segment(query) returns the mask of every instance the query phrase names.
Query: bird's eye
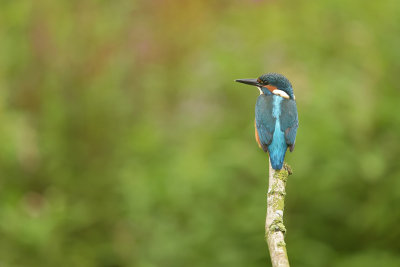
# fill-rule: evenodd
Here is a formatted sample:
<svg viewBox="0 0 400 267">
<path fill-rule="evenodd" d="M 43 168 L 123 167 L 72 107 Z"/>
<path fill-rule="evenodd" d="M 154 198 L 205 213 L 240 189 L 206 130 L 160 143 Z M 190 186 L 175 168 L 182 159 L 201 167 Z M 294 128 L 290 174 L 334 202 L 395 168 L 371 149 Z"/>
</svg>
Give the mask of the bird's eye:
<svg viewBox="0 0 400 267">
<path fill-rule="evenodd" d="M 261 80 L 259 77 L 257 80 L 257 82 L 263 85 L 268 85 L 269 84 L 268 81 Z"/>
</svg>

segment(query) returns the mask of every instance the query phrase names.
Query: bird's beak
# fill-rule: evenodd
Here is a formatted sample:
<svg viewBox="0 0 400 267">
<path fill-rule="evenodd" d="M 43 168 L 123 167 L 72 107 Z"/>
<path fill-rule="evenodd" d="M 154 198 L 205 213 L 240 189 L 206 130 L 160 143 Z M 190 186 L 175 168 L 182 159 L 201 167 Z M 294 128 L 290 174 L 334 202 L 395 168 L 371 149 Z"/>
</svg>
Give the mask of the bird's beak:
<svg viewBox="0 0 400 267">
<path fill-rule="evenodd" d="M 234 81 L 242 83 L 249 85 L 257 86 L 259 86 L 257 87 L 262 86 L 257 80 L 258 79 L 238 79 Z"/>
</svg>

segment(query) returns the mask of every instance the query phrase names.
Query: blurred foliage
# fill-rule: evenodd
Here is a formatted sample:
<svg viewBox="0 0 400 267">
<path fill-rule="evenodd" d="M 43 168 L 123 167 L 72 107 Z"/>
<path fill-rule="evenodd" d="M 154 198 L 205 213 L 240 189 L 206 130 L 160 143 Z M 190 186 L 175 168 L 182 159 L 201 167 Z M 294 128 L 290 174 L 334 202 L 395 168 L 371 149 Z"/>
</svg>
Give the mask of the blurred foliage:
<svg viewBox="0 0 400 267">
<path fill-rule="evenodd" d="M 400 71 L 400 6 L 396 0 L 372 1 L 226 1 L 195 1 L 173 0 L 126 1 L 62 0 L 12 1 L 6 0 L 1 3 L 0 16 L 0 266 L 268 266 L 269 260 L 264 236 L 267 178 L 267 157 L 257 146 L 254 139 L 254 106 L 258 90 L 232 82 L 237 78 L 249 78 L 273 71 L 285 74 L 293 83 L 299 110 L 300 125 L 295 152 L 286 156 L 295 173 L 289 178 L 285 220 L 288 231 L 286 238 L 291 264 L 298 267 L 400 266 L 400 211 L 397 207 L 400 202 L 400 124 L 398 75 Z"/>
</svg>

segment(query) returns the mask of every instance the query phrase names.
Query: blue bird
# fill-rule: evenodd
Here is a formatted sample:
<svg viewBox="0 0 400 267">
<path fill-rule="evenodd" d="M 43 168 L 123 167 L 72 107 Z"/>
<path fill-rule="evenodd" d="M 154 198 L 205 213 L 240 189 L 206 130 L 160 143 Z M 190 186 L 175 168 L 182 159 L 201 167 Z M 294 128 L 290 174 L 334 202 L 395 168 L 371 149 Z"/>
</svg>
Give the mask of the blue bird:
<svg viewBox="0 0 400 267">
<path fill-rule="evenodd" d="M 261 76 L 257 79 L 239 79 L 235 81 L 238 82 L 259 87 L 260 95 L 257 99 L 255 110 L 255 136 L 260 148 L 269 153 L 270 161 L 273 169 L 278 170 L 282 169 L 285 155 L 288 147 L 291 153 L 294 149 L 297 130 L 299 126 L 297 108 L 292 86 L 288 79 L 283 75 L 275 73 L 268 73 Z"/>
</svg>

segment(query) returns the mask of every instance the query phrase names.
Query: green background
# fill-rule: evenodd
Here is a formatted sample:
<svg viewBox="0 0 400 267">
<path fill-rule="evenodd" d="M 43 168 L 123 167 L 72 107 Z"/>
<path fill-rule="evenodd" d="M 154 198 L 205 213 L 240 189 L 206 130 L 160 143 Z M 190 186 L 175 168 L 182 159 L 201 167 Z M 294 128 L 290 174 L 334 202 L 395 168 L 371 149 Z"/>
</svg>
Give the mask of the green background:
<svg viewBox="0 0 400 267">
<path fill-rule="evenodd" d="M 300 121 L 295 152 L 285 157 L 295 172 L 288 180 L 285 216 L 287 246 L 292 267 L 400 266 L 400 148 L 399 143 L 400 133 L 400 3 L 396 0 L 372 1 L 227 1 L 195 1 L 173 0 L 130 1 L 58 0 L 16 1 L 4 0 L 0 7 L 0 266 L 136 266 L 140 267 L 221 266 L 270 266 L 264 236 L 267 181 L 267 156 L 258 148 L 254 138 L 254 107 L 258 89 L 232 82 L 238 78 L 255 78 L 265 72 L 278 72 L 287 76 L 294 86 Z"/>
</svg>

